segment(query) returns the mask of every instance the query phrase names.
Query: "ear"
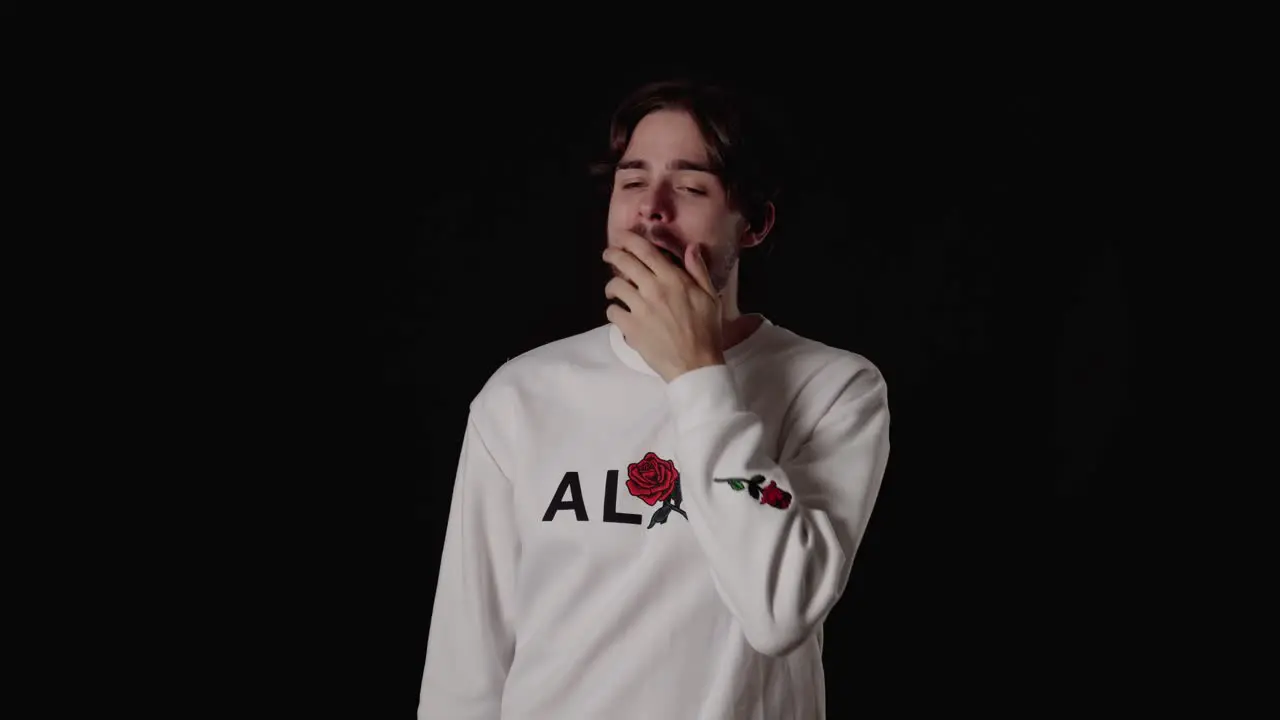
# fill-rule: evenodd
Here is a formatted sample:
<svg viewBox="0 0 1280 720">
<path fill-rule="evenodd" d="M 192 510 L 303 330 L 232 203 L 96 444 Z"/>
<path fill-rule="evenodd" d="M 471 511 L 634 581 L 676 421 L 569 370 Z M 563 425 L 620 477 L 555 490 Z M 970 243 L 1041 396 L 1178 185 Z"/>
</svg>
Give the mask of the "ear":
<svg viewBox="0 0 1280 720">
<path fill-rule="evenodd" d="M 761 219 L 761 226 L 757 228 L 747 225 L 744 229 L 740 244 L 742 248 L 754 247 L 762 242 L 774 226 L 776 215 L 776 208 L 772 202 L 767 202 L 764 207 Z"/>
</svg>

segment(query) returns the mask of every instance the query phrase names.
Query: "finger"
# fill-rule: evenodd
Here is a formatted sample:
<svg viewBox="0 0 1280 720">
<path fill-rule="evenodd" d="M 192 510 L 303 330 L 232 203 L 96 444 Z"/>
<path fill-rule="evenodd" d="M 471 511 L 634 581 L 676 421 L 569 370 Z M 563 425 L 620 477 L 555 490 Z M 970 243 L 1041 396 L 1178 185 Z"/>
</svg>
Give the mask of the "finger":
<svg viewBox="0 0 1280 720">
<path fill-rule="evenodd" d="M 617 236 L 620 246 L 643 263 L 653 275 L 661 278 L 668 279 L 676 266 L 665 258 L 656 246 L 644 237 L 630 232 L 625 232 Z"/>
<path fill-rule="evenodd" d="M 605 297 L 620 300 L 633 312 L 641 306 L 642 302 L 638 289 L 625 279 L 615 277 L 608 282 L 605 287 Z"/>
<path fill-rule="evenodd" d="M 691 276 L 700 287 L 710 295 L 715 296 L 716 292 L 713 284 L 709 276 L 709 271 L 704 261 L 698 245 L 690 243 L 685 252 L 685 266 Z"/>
<path fill-rule="evenodd" d="M 655 276 L 652 270 L 638 258 L 626 250 L 614 248 L 606 248 L 603 254 L 605 261 L 612 265 L 627 279 L 639 287 L 644 283 L 652 280 Z"/>
<path fill-rule="evenodd" d="M 624 332 L 624 339 L 625 337 L 626 327 L 630 321 L 630 316 L 629 312 L 619 305 L 611 303 L 606 306 L 605 314 L 608 321 L 616 325 Z"/>
</svg>

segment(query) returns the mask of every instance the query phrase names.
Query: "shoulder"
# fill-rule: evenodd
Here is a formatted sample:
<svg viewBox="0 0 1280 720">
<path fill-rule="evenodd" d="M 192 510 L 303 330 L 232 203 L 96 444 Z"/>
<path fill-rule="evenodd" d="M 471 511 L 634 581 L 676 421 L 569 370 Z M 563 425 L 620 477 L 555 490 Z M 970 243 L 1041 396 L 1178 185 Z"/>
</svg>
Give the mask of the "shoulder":
<svg viewBox="0 0 1280 720">
<path fill-rule="evenodd" d="M 473 414 L 486 415 L 512 410 L 527 400 L 529 395 L 550 390 L 560 385 L 576 371 L 606 366 L 609 360 L 608 325 L 601 325 L 582 332 L 545 343 L 509 359 L 492 372 L 471 402 Z"/>
<path fill-rule="evenodd" d="M 854 392 L 859 394 L 871 391 L 884 392 L 886 384 L 883 374 L 874 362 L 862 353 L 804 336 L 792 330 L 774 325 L 768 346 L 770 358 L 784 366 L 788 374 L 805 378 L 806 384 Z"/>
<path fill-rule="evenodd" d="M 786 329 L 778 329 L 771 356 L 778 364 L 768 369 L 770 377 L 781 379 L 786 405 L 783 421 L 790 435 L 805 439 L 792 447 L 794 451 L 817 438 L 826 443 L 847 444 L 867 428 L 876 428 L 878 433 L 888 433 L 889 402 L 887 382 L 878 366 L 862 353 L 802 335 Z"/>
</svg>

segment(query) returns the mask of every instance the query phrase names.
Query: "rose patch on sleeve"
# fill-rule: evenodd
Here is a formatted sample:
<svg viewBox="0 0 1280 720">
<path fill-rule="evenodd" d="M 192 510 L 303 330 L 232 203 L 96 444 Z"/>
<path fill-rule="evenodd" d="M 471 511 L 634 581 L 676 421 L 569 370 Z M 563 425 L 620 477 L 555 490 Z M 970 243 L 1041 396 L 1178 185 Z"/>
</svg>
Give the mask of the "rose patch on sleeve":
<svg viewBox="0 0 1280 720">
<path fill-rule="evenodd" d="M 749 479 L 739 478 L 714 478 L 715 482 L 727 483 L 735 491 L 747 490 L 751 497 L 756 499 L 763 505 L 769 505 L 782 510 L 788 509 L 792 497 L 790 493 L 778 487 L 774 481 L 770 481 L 767 487 L 760 488 L 766 478 L 762 475 L 756 475 Z"/>
<path fill-rule="evenodd" d="M 650 529 L 656 524 L 664 524 L 672 510 L 688 519 L 687 514 L 679 507 L 682 501 L 679 473 L 672 461 L 661 458 L 650 450 L 640 462 L 628 464 L 626 487 L 631 494 L 652 506 L 661 501 L 662 506 L 654 513 L 646 529 Z"/>
</svg>

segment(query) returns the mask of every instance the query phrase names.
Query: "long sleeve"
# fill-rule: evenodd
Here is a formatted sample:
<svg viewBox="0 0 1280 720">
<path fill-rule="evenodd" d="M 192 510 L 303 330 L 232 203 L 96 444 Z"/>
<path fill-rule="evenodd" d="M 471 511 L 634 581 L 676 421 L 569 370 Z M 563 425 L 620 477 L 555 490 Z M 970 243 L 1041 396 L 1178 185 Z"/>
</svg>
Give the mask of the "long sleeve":
<svg viewBox="0 0 1280 720">
<path fill-rule="evenodd" d="M 499 720 L 503 689 L 515 649 L 514 623 L 516 571 L 521 549 L 514 515 L 512 486 L 487 448 L 473 413 L 467 424 L 454 485 L 430 627 L 418 713 L 419 720 Z"/>
<path fill-rule="evenodd" d="M 833 363 L 821 371 L 799 403 L 826 405 L 825 411 L 810 408 L 818 418 L 807 441 L 776 463 L 763 449 L 763 420 L 744 405 L 730 368 L 723 364 L 700 368 L 675 378 L 667 387 L 669 406 L 676 424 L 680 483 L 690 525 L 708 561 L 717 590 L 756 651 L 773 656 L 787 655 L 808 637 L 836 604 L 849 578 L 852 562 L 879 491 L 889 452 L 889 419 L 886 384 L 869 363 Z M 815 387 L 831 388 L 825 392 L 811 392 Z"/>
</svg>

